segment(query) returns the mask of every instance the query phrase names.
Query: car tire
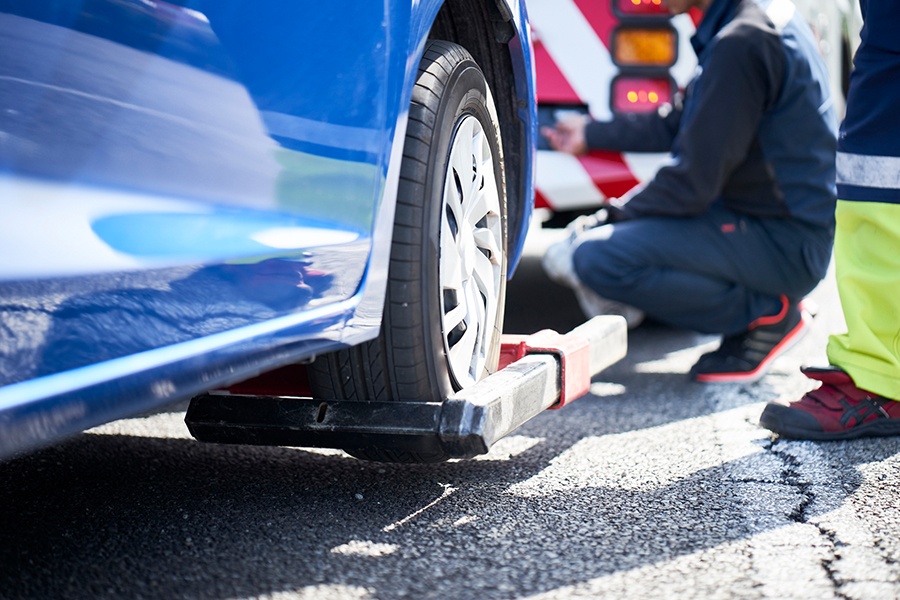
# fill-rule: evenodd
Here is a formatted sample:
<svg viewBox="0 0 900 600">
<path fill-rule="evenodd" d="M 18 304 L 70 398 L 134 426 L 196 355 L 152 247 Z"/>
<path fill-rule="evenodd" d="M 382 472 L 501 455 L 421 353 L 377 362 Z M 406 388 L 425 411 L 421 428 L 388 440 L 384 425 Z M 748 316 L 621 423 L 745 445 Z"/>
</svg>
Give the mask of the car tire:
<svg viewBox="0 0 900 600">
<path fill-rule="evenodd" d="M 453 393 L 497 370 L 505 302 L 507 266 L 507 209 L 500 128 L 494 103 L 484 75 L 468 51 L 455 43 L 433 40 L 428 43 L 422 58 L 412 96 L 399 182 L 388 279 L 380 336 L 369 342 L 320 357 L 310 366 L 311 387 L 315 398 L 360 401 L 442 402 Z M 380 447 L 345 448 L 354 457 L 383 462 L 418 463 L 443 461 L 449 458 L 441 451 L 420 452 Z"/>
</svg>

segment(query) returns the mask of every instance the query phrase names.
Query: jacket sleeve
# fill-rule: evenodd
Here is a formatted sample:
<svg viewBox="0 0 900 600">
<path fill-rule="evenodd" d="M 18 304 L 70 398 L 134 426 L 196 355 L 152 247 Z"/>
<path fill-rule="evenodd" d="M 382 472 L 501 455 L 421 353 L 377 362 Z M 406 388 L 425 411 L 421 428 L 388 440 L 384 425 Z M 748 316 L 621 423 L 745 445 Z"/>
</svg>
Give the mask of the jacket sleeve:
<svg viewBox="0 0 900 600">
<path fill-rule="evenodd" d="M 694 81 L 686 101 L 680 129 L 674 140 L 671 163 L 659 170 L 654 179 L 629 199 L 622 207 L 626 217 L 649 216 L 695 216 L 701 213 L 719 197 L 731 173 L 746 159 L 765 111 L 774 104 L 780 91 L 785 70 L 785 60 L 779 39 L 775 36 L 761 36 L 749 26 L 721 37 L 713 47 L 701 73 Z"/>
<path fill-rule="evenodd" d="M 676 103 L 680 108 L 646 113 L 616 113 L 611 121 L 595 121 L 588 124 L 585 131 L 586 144 L 590 150 L 608 150 L 622 152 L 666 152 L 670 151 L 678 130 L 681 115 L 680 98 Z"/>
</svg>

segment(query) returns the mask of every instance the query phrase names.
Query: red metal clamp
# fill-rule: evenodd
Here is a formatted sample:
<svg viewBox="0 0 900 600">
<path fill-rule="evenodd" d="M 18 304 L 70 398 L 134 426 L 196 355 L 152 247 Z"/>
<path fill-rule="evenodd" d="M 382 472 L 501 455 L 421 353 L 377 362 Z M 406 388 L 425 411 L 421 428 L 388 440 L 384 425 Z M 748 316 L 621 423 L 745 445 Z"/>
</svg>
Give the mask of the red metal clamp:
<svg viewBox="0 0 900 600">
<path fill-rule="evenodd" d="M 549 409 L 557 409 L 587 393 L 590 388 L 591 378 L 590 355 L 590 342 L 585 338 L 571 334 L 563 335 L 548 329 L 529 335 L 514 335 L 504 334 L 501 339 L 501 350 L 499 368 L 503 368 L 529 354 L 551 354 L 556 356 L 560 366 L 560 400 Z"/>
</svg>

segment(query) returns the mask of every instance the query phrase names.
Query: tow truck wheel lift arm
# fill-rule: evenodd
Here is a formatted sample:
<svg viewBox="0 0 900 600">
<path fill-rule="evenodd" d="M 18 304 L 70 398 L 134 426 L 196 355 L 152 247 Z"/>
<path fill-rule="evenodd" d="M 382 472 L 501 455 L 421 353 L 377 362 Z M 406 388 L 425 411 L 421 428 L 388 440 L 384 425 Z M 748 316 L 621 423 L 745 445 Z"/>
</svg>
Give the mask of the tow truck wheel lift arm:
<svg viewBox="0 0 900 600">
<path fill-rule="evenodd" d="M 488 452 L 493 444 L 544 410 L 558 408 L 589 392 L 591 377 L 626 356 L 627 334 L 625 319 L 617 316 L 598 316 L 563 336 L 548 329 L 529 336 L 503 336 L 499 369 L 494 374 L 440 402 L 396 402 L 325 400 L 310 398 L 284 384 L 271 384 L 262 375 L 256 384 L 233 386 L 230 391 L 216 391 L 192 399 L 185 419 L 191 434 L 200 441 L 241 444 L 339 448 L 371 446 L 467 458 Z"/>
</svg>

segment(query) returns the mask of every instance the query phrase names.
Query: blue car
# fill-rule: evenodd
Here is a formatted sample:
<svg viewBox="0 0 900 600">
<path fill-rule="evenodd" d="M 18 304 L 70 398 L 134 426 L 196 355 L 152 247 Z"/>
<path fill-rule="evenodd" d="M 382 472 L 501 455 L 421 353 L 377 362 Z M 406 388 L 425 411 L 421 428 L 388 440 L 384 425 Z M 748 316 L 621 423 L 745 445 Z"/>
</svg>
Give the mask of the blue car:
<svg viewBox="0 0 900 600">
<path fill-rule="evenodd" d="M 518 258 L 532 209 L 536 117 L 531 42 L 525 6 L 518 0 L 333 1 L 279 0 L 0 0 L 0 459 L 14 456 L 97 425 L 235 384 L 285 365 L 305 364 L 311 398 L 434 404 L 497 369 L 507 280 Z M 384 461 L 398 458 L 378 448 L 357 453 Z"/>
</svg>

